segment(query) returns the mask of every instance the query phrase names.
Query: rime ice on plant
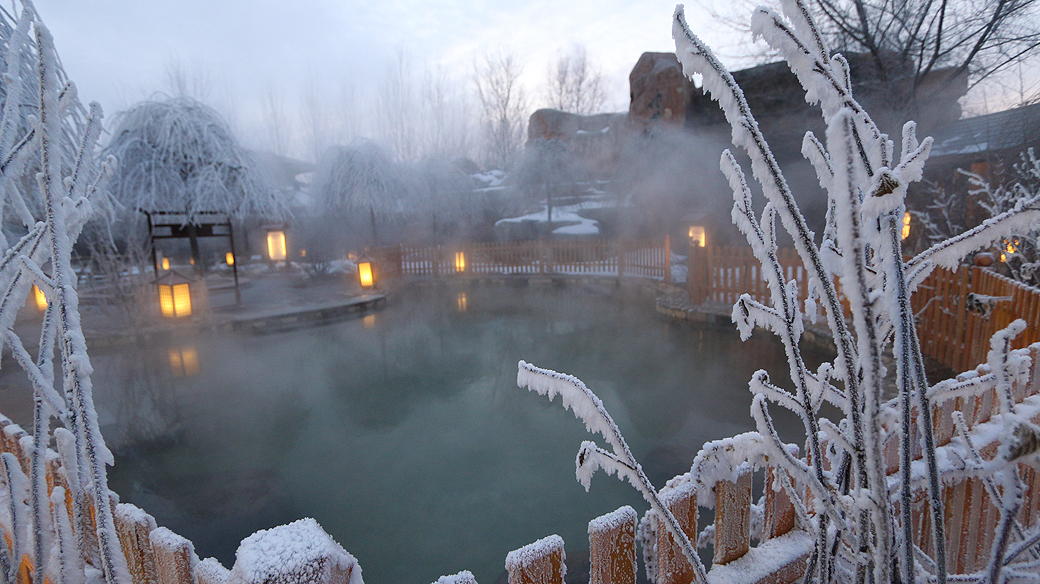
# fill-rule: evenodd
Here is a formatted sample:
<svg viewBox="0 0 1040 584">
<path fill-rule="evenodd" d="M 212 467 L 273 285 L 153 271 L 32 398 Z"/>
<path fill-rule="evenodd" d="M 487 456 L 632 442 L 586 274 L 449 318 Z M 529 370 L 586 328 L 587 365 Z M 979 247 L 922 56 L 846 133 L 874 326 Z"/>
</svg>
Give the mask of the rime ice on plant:
<svg viewBox="0 0 1040 584">
<path fill-rule="evenodd" d="M 1 515 L 0 526 L 13 543 L 16 558 L 4 553 L 1 559 L 7 581 L 13 581 L 23 553 L 32 560 L 33 573 L 55 582 L 77 584 L 84 581 L 86 571 L 100 571 L 108 584 L 129 581 L 114 526 L 105 467 L 113 461 L 100 433 L 92 399 L 91 368 L 81 327 L 71 257 L 72 246 L 91 213 L 109 206 L 98 186 L 108 177 L 112 162 L 99 164 L 94 151 L 101 128 L 101 107 L 92 103 L 86 116 L 76 98 L 75 86 L 63 80 L 50 33 L 37 18 L 32 6 L 26 3 L 12 13 L 4 12 L 0 18 L 17 18 L 17 22 L 4 22 L 4 100 L 0 125 L 0 186 L 3 190 L 2 209 L 25 227 L 15 243 L 5 241 L 0 267 L 0 325 L 3 343 L 26 374 L 34 393 L 33 434 L 18 441 L 29 462 L 28 477 L 11 454 L 4 454 L 4 499 L 9 512 Z M 33 284 L 43 291 L 48 301 L 35 356 L 31 354 L 11 327 Z M 56 488 L 48 499 L 44 468 L 52 418 L 61 424 L 54 434 L 72 501 L 71 522 L 65 506 L 64 488 Z M 55 377 L 55 358 L 59 360 L 60 379 Z"/>
<path fill-rule="evenodd" d="M 780 485 L 795 505 L 798 526 L 816 541 L 805 581 L 946 581 L 944 516 L 940 477 L 977 476 L 992 482 L 993 500 L 1000 503 L 1001 520 L 990 566 L 976 578 L 998 581 L 1002 575 L 1019 575 L 1006 565 L 1040 542 L 1040 526 L 1028 532 L 1013 519 L 1021 500 L 1021 483 L 1016 464 L 986 465 L 969 451 L 937 447 L 931 418 L 933 402 L 944 392 L 969 391 L 956 383 L 929 387 L 909 301 L 912 293 L 936 265 L 952 269 L 966 254 L 1040 221 L 1037 201 L 1023 200 L 972 230 L 939 243 L 905 263 L 900 236 L 907 184 L 920 180 L 932 139 L 918 140 L 914 123 L 904 124 L 898 150 L 852 96 L 848 62 L 839 54 L 830 54 L 803 1 L 782 0 L 782 15 L 760 7 L 752 16 L 752 30 L 781 52 L 806 92 L 806 100 L 819 105 L 828 130 L 822 140 L 808 131 L 802 148 L 829 197 L 827 225 L 820 239 L 810 229 L 738 85 L 709 49 L 689 29 L 680 5 L 672 19 L 677 56 L 687 75 L 701 74 L 704 87 L 719 104 L 732 128 L 733 143 L 749 155 L 752 175 L 767 199 L 764 208 L 756 211 L 747 176 L 730 151 L 723 152 L 720 164 L 734 193 L 733 219 L 761 263 L 771 298 L 767 304 L 743 295 L 733 307 L 733 320 L 745 340 L 758 325 L 783 341 L 793 387 L 776 386 L 765 371 L 758 371 L 748 383 L 753 394 L 752 413 L 758 431 L 704 446 L 686 480 L 702 486 L 698 502 L 711 505 L 710 486 L 748 464 L 780 467 Z M 604 434 L 613 453 L 586 441 L 578 455 L 579 480 L 585 485 L 597 467 L 630 479 L 660 514 L 657 493 L 647 483 L 601 403 L 578 379 L 521 363 L 518 383 L 553 398 L 558 392 L 591 432 Z M 1009 341 L 1019 329 L 1015 324 L 996 336 L 990 358 L 991 383 L 1004 397 L 1003 425 L 1030 431 L 1012 415 L 1008 388 L 1028 357 L 1010 351 Z M 798 347 L 806 318 L 815 318 L 820 301 L 837 347 L 838 357 L 814 371 L 806 366 Z M 789 234 L 809 278 L 810 296 L 805 308 L 797 300 L 798 283 L 788 278 L 777 257 L 777 224 Z M 931 558 L 914 545 L 911 517 L 913 488 L 925 489 L 936 550 Z M 804 459 L 775 433 L 770 410 L 773 406 L 790 410 L 802 419 L 808 453 Z M 885 368 L 880 357 L 889 349 L 895 357 L 898 398 L 887 402 L 882 397 Z M 886 477 L 883 447 L 888 439 L 899 440 L 900 472 Z M 836 407 L 844 418 L 833 422 L 819 415 L 824 402 Z M 842 299 L 847 300 L 852 318 L 845 318 Z M 915 448 L 923 450 L 923 460 L 913 461 Z M 805 491 L 812 493 L 811 506 L 802 502 Z M 687 555 L 702 577 L 699 559 Z M 685 534 L 672 533 L 690 547 Z"/>
</svg>

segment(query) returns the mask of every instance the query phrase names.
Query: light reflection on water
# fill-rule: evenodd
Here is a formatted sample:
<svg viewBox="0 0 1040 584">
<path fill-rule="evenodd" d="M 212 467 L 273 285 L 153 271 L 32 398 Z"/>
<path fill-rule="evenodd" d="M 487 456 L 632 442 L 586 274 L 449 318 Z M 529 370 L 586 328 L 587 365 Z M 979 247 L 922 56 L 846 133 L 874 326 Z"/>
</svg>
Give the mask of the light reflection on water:
<svg viewBox="0 0 1040 584">
<path fill-rule="evenodd" d="M 506 287 L 417 289 L 401 294 L 379 314 L 329 326 L 263 337 L 211 337 L 173 340 L 166 346 L 93 356 L 95 392 L 105 436 L 118 457 L 109 484 L 124 500 L 141 506 L 162 524 L 193 540 L 200 557 L 214 556 L 230 568 L 238 542 L 254 531 L 310 515 L 360 561 L 367 582 L 424 584 L 463 569 L 473 570 L 478 582 L 490 584 L 500 577 L 506 552 L 556 532 L 564 537 L 569 553 L 587 549 L 587 521 L 627 503 L 642 513 L 646 506 L 632 488 L 611 477 L 597 476 L 588 495 L 574 479 L 574 457 L 581 441 L 591 438 L 569 412 L 515 386 L 518 359 L 578 376 L 603 399 L 656 487 L 687 468 L 702 443 L 752 429 L 747 381 L 755 369 L 766 368 L 781 382 L 782 351 L 763 334 L 743 344 L 729 328 L 699 329 L 672 323 L 654 313 L 648 301 L 625 300 L 602 291 L 528 289 L 518 296 Z"/>
</svg>

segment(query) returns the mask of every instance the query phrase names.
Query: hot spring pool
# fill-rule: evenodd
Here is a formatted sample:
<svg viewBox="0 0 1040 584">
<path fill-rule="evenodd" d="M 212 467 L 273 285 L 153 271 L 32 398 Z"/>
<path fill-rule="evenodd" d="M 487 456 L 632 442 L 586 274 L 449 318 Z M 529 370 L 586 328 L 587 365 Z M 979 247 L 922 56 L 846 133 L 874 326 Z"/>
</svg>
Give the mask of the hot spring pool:
<svg viewBox="0 0 1040 584">
<path fill-rule="evenodd" d="M 239 541 L 253 532 L 310 515 L 359 560 L 367 583 L 427 584 L 442 575 L 470 569 L 481 584 L 492 584 L 503 573 L 505 553 L 552 533 L 562 535 L 573 557 L 588 549 L 587 521 L 627 503 L 642 513 L 647 507 L 632 488 L 613 477 L 596 476 L 589 494 L 574 479 L 574 458 L 581 441 L 590 438 L 579 421 L 557 403 L 515 387 L 517 360 L 577 375 L 602 398 L 656 487 L 687 468 L 703 442 L 752 429 L 747 382 L 755 369 L 767 368 L 778 382 L 785 378 L 782 348 L 763 333 L 742 344 L 732 327 L 696 328 L 658 316 L 649 300 L 586 287 L 517 290 L 503 287 L 421 287 L 399 293 L 382 312 L 328 326 L 262 337 L 216 335 L 170 341 L 166 345 L 93 355 L 95 396 L 104 433 L 118 460 L 109 475 L 112 489 L 194 543 L 200 558 L 214 556 L 230 568 Z"/>
</svg>

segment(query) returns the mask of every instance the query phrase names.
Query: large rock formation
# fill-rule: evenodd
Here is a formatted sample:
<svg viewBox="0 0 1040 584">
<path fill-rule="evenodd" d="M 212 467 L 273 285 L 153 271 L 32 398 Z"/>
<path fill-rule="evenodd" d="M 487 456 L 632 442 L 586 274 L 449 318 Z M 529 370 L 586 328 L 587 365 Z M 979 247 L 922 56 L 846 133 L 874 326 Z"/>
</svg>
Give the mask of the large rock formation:
<svg viewBox="0 0 1040 584">
<path fill-rule="evenodd" d="M 630 104 L 628 119 L 631 130 L 640 133 L 647 133 L 655 124 L 664 123 L 681 127 L 685 125 L 694 87 L 692 82 L 685 78 L 680 65 L 674 53 L 665 53 L 645 52 L 640 57 L 630 73 Z"/>
<path fill-rule="evenodd" d="M 594 179 L 607 179 L 612 176 L 620 154 L 623 140 L 626 115 L 622 113 L 611 113 L 583 116 L 553 109 L 541 109 L 534 112 L 529 119 L 528 132 L 528 143 L 539 139 L 550 140 L 557 140 L 567 145 L 580 161 L 587 175 Z"/>
</svg>

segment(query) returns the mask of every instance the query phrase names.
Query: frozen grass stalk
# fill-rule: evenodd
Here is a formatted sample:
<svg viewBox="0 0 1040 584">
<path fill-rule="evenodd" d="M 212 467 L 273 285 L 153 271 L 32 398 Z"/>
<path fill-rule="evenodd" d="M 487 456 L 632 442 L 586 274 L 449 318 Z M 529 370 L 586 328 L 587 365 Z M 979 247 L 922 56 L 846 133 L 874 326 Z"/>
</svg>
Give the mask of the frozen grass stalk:
<svg viewBox="0 0 1040 584">
<path fill-rule="evenodd" d="M 78 584 L 86 581 L 84 559 L 101 572 L 107 584 L 130 582 L 112 518 L 105 466 L 113 460 L 101 436 L 93 404 L 90 379 L 91 367 L 81 326 L 71 258 L 72 247 L 92 211 L 111 209 L 109 199 L 97 188 L 110 173 L 111 163 L 98 164 L 95 154 L 101 129 L 102 108 L 92 103 L 88 112 L 77 102 L 75 86 L 66 80 L 59 66 L 52 39 L 28 1 L 1 15 L 5 22 L 3 83 L 6 90 L 0 120 L 0 175 L 2 214 L 14 213 L 26 230 L 13 245 L 4 240 L 0 263 L 0 339 L 27 375 L 34 394 L 33 437 L 21 439 L 21 450 L 29 459 L 29 477 L 25 476 L 12 454 L 4 453 L 5 485 L 15 553 L 0 558 L 6 576 L 14 576 L 24 555 L 31 557 L 34 576 L 60 584 Z M 19 309 L 34 285 L 44 292 L 49 304 L 43 315 L 37 355 L 31 356 L 12 327 Z M 48 431 L 54 418 L 61 422 L 53 435 L 63 464 L 73 505 L 73 522 L 69 521 L 63 487 L 48 497 L 45 476 L 47 448 L 52 438 Z M 60 359 L 60 378 L 55 379 L 54 357 Z M 96 529 L 92 528 L 91 509 L 96 517 Z"/>
</svg>

